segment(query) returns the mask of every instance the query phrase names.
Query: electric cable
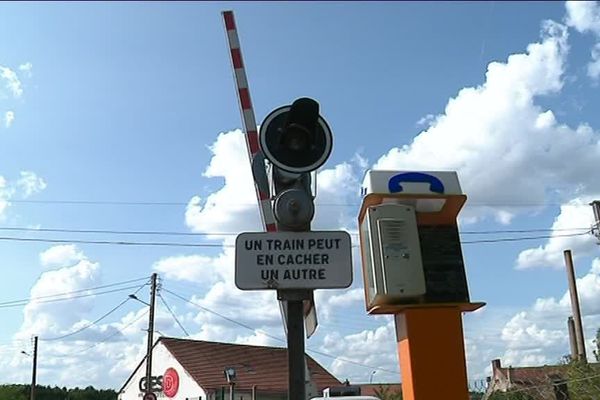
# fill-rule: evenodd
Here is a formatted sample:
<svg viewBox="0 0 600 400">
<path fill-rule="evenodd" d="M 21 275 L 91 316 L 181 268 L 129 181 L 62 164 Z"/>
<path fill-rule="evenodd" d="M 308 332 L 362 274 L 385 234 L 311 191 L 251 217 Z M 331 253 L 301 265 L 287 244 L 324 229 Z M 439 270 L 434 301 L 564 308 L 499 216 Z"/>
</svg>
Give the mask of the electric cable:
<svg viewBox="0 0 600 400">
<path fill-rule="evenodd" d="M 0 302 L 0 306 L 6 305 L 14 303 L 28 302 L 34 300 L 45 299 L 49 298 L 67 296 L 73 294 L 95 290 L 108 288 L 118 286 L 143 280 L 149 280 L 148 276 L 143 278 L 140 278 L 108 284 L 98 286 L 89 288 L 75 290 L 73 291 L 53 294 L 28 298 L 17 300 L 8 301 Z"/>
<path fill-rule="evenodd" d="M 163 288 L 164 291 L 178 298 L 203 310 L 244 328 L 250 330 L 255 333 L 259 333 L 279 342 L 287 343 L 287 341 L 263 331 L 254 328 L 248 325 L 225 316 L 217 312 L 200 305 L 173 292 Z M 306 351 L 347 363 L 371 369 L 394 374 L 399 374 L 399 371 L 393 371 L 381 368 L 370 366 L 357 362 L 312 349 L 307 347 Z"/>
<path fill-rule="evenodd" d="M 515 242 L 527 240 L 546 239 L 565 237 L 572 237 L 588 235 L 590 234 L 591 230 L 589 230 L 586 232 L 572 234 L 550 235 L 546 235 L 526 237 L 507 238 L 487 239 L 467 241 L 461 241 L 461 244 L 470 244 L 487 243 L 510 242 Z"/>
<path fill-rule="evenodd" d="M 103 229 L 83 229 L 61 228 L 42 228 L 20 227 L 8 227 L 0 227 L 0 231 L 34 232 L 49 233 L 105 234 L 114 235 L 149 235 L 172 236 L 188 236 L 192 237 L 203 236 L 236 236 L 240 233 L 230 232 L 191 232 L 171 231 L 149 230 L 125 230 Z M 483 235 L 505 233 L 524 233 L 547 232 L 556 232 L 585 230 L 589 231 L 590 227 L 559 228 L 543 228 L 521 229 L 489 230 L 458 231 L 462 235 Z M 359 233 L 350 233 L 355 236 Z"/>
<path fill-rule="evenodd" d="M 204 248 L 235 248 L 235 245 L 222 244 L 216 243 L 191 243 L 169 242 L 147 242 L 125 241 L 93 240 L 69 239 L 50 239 L 34 238 L 12 237 L 0 237 L 0 241 L 38 242 L 47 243 L 65 243 L 109 245 L 140 246 L 154 246 Z M 462 244 L 490 243 L 507 242 L 515 242 L 528 240 L 545 239 L 560 237 L 570 237 L 587 235 L 592 231 L 588 229 L 586 232 L 572 234 L 552 235 L 545 235 L 525 237 L 519 237 L 461 241 Z M 353 249 L 359 247 L 358 245 L 352 245 Z"/>
<path fill-rule="evenodd" d="M 158 293 L 158 296 L 167 309 L 170 314 L 177 324 L 181 329 L 187 337 L 191 336 L 181 323 L 169 306 L 166 301 L 160 293 Z"/>
<path fill-rule="evenodd" d="M 86 352 L 96 347 L 101 344 L 106 342 L 118 334 L 123 332 L 124 330 L 132 325 L 141 319 L 149 313 L 149 311 L 147 308 L 144 312 L 137 317 L 121 328 L 116 330 L 116 331 L 90 346 L 70 354 L 64 354 L 64 356 L 74 355 Z"/>
<path fill-rule="evenodd" d="M 114 307 L 109 311 L 104 314 L 100 317 L 88 324 L 72 332 L 62 335 L 56 337 L 48 338 L 40 338 L 40 340 L 45 341 L 57 341 L 77 334 L 95 325 L 99 322 L 106 318 L 116 311 L 126 303 L 132 299 L 128 296 L 127 298 Z M 142 288 L 146 286 L 146 283 L 137 289 L 133 294 L 137 294 Z"/>
<path fill-rule="evenodd" d="M 51 303 L 62 301 L 69 301 L 75 299 L 90 297 L 104 294 L 120 292 L 127 290 L 134 289 L 139 286 L 128 286 L 126 287 L 92 293 L 73 296 L 61 298 L 54 298 L 38 301 L 33 300 L 36 304 L 40 304 Z M 19 303 L 13 303 L 4 305 L 0 305 L 0 308 L 5 308 L 18 307 L 23 306 L 29 304 L 30 300 Z M 147 284 L 142 285 L 147 287 Z"/>
<path fill-rule="evenodd" d="M 38 204 L 61 205 L 102 205 L 125 206 L 187 206 L 190 202 L 172 201 L 134 201 L 100 200 L 42 200 L 20 199 L 10 199 L 8 202 L 18 204 Z M 553 202 L 532 202 L 528 203 L 524 202 L 481 202 L 472 200 L 466 203 L 465 207 L 532 207 L 553 206 L 572 207 L 581 206 L 577 204 L 569 204 Z M 316 206 L 337 207 L 359 207 L 361 203 L 322 203 L 317 201 Z M 226 205 L 245 206 L 259 206 L 255 203 L 221 202 L 220 204 Z"/>
<path fill-rule="evenodd" d="M 0 237 L 0 241 L 34 242 L 48 243 L 87 244 L 112 245 L 137 246 L 157 246 L 180 247 L 212 247 L 217 248 L 224 247 L 220 244 L 206 243 L 187 243 L 165 242 L 144 242 L 122 241 L 111 241 L 91 240 L 69 239 L 50 239 L 34 238 L 12 237 Z"/>
</svg>

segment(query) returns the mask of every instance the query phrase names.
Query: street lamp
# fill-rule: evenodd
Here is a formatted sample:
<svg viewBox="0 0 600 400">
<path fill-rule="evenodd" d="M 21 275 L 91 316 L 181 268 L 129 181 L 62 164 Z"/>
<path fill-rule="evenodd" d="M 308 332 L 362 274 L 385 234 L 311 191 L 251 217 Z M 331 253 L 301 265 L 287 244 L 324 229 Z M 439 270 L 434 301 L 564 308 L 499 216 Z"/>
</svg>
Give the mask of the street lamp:
<svg viewBox="0 0 600 400">
<path fill-rule="evenodd" d="M 375 375 L 377 371 L 375 371 L 375 370 L 371 372 L 369 380 L 369 384 L 371 384 L 374 376 Z"/>
<path fill-rule="evenodd" d="M 140 299 L 134 294 L 129 294 L 129 296 L 128 297 L 141 303 L 146 305 L 146 306 L 150 307 L 150 304 Z"/>
<path fill-rule="evenodd" d="M 230 386 L 229 400 L 234 400 L 234 388 L 236 377 L 236 372 L 235 368 L 231 367 L 226 367 L 224 370 L 224 374 L 226 379 Z"/>
</svg>

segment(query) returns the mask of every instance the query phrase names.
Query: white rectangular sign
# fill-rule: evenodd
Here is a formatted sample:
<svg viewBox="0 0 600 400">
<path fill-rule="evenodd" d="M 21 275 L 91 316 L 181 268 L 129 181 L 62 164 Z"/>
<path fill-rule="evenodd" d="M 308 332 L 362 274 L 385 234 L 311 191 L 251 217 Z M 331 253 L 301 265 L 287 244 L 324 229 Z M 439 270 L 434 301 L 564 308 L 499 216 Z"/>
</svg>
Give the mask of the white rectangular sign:
<svg viewBox="0 0 600 400">
<path fill-rule="evenodd" d="M 255 232 L 248 232 L 238 235 L 236 239 L 235 266 L 235 285 L 242 290 L 281 289 L 311 289 L 348 288 L 352 282 L 352 260 L 350 235 L 344 231 L 310 231 L 308 232 L 275 232 L 271 233 Z"/>
</svg>

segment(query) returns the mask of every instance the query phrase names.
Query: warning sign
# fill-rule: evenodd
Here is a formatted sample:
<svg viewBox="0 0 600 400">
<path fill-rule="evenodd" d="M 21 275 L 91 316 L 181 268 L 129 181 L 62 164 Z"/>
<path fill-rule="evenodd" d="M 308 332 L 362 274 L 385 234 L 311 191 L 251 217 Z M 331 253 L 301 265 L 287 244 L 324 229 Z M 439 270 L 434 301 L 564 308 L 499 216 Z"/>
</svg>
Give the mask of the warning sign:
<svg viewBox="0 0 600 400">
<path fill-rule="evenodd" d="M 237 287 L 243 290 L 278 289 L 311 289 L 344 288 L 349 287 L 352 282 L 352 269 L 351 242 L 349 234 L 344 231 L 311 231 L 307 232 L 243 233 L 237 236 L 236 243 L 235 266 L 235 282 Z"/>
</svg>

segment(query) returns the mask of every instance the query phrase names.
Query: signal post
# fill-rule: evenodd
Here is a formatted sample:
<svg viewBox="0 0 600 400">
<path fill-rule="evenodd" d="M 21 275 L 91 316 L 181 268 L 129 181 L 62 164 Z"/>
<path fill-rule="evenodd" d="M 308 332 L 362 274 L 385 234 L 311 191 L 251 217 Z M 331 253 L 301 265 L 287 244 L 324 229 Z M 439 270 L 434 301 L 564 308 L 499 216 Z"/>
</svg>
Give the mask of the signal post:
<svg viewBox="0 0 600 400">
<path fill-rule="evenodd" d="M 467 199 L 462 193 L 456 172 L 371 171 L 367 171 L 361 192 L 363 199 L 358 219 L 366 308 L 369 314 L 394 314 L 402 381 L 403 399 L 408 400 L 439 400 L 440 395 L 453 400 L 469 400 L 461 313 L 478 309 L 485 304 L 470 302 L 457 224 L 457 215 Z"/>
<path fill-rule="evenodd" d="M 273 187 L 274 196 L 269 199 L 276 222 L 276 232 L 248 232 L 240 234 L 236 239 L 235 272 L 235 284 L 241 290 L 276 290 L 278 298 L 285 306 L 288 358 L 288 399 L 293 400 L 306 400 L 317 395 L 315 390 L 307 390 L 309 378 L 306 373 L 304 334 L 304 305 L 307 300 L 313 300 L 313 289 L 348 288 L 352 282 L 351 240 L 346 231 L 311 231 L 310 227 L 314 214 L 314 194 L 311 189 L 313 179 L 311 174 L 324 164 L 332 150 L 332 133 L 324 119 L 319 115 L 319 105 L 314 99 L 300 98 L 291 104 L 279 108 L 270 113 L 261 125 L 259 136 L 260 148 L 265 158 L 272 164 L 270 182 Z"/>
</svg>

